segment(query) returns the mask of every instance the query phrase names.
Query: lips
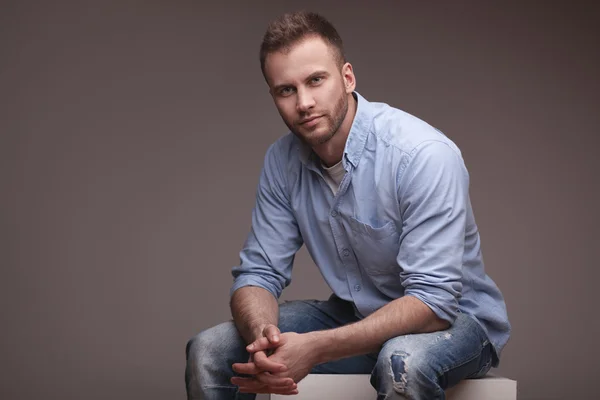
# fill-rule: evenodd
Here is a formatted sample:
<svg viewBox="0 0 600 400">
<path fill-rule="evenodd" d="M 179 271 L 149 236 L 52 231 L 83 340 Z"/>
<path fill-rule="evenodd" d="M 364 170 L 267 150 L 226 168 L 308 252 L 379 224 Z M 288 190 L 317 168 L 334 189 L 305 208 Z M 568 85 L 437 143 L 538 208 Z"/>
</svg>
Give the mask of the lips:
<svg viewBox="0 0 600 400">
<path fill-rule="evenodd" d="M 321 116 L 316 116 L 314 117 L 308 118 L 300 121 L 301 126 L 302 125 L 307 124 L 311 122 L 316 120 L 317 119 L 323 117 Z"/>
</svg>

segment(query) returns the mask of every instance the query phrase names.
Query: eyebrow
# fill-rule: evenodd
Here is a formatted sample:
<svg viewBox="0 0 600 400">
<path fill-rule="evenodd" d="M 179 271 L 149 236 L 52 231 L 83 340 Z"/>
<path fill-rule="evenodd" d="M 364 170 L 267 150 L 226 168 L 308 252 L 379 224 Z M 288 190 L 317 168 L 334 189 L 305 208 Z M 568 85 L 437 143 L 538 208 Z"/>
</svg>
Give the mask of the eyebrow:
<svg viewBox="0 0 600 400">
<path fill-rule="evenodd" d="M 331 75 L 327 71 L 323 70 L 319 70 L 312 73 L 305 79 L 305 81 L 309 81 L 314 78 L 320 76 L 327 76 Z M 273 90 L 277 92 L 281 89 L 286 87 L 293 86 L 293 85 L 285 83 L 284 84 L 280 84 L 274 87 Z"/>
</svg>

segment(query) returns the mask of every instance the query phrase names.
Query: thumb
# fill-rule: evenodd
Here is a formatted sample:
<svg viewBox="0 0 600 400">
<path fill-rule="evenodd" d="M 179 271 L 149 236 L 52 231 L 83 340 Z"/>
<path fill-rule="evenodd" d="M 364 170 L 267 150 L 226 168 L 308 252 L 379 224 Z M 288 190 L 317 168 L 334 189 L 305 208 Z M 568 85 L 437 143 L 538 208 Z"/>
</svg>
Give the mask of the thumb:
<svg viewBox="0 0 600 400">
<path fill-rule="evenodd" d="M 279 344 L 280 342 L 280 335 L 281 333 L 278 327 L 272 324 L 268 324 L 263 330 L 263 336 L 267 338 L 271 344 Z"/>
</svg>

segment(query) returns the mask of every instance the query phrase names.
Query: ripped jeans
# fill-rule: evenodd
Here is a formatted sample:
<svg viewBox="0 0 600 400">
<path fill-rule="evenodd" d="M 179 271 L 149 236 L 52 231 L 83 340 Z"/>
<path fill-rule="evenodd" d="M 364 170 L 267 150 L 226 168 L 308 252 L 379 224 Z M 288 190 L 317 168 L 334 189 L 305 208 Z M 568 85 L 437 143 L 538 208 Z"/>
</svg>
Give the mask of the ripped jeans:
<svg viewBox="0 0 600 400">
<path fill-rule="evenodd" d="M 316 365 L 311 374 L 371 374 L 371 383 L 378 393 L 376 400 L 415 399 L 445 399 L 444 389 L 451 387 L 466 378 L 478 378 L 484 376 L 491 367 L 493 350 L 485 333 L 475 320 L 461 313 L 449 330 L 432 333 L 406 335 L 393 338 L 384 343 L 379 353 L 361 355 Z M 254 400 L 256 395 L 239 393 L 229 380 L 233 376 L 232 363 L 246 362 L 249 356 L 245 349 L 245 344 L 231 320 L 203 331 L 189 341 L 186 348 L 187 363 L 185 377 L 188 399 L 219 400 L 231 399 L 244 400 Z M 357 321 L 352 304 L 332 295 L 327 301 L 308 300 L 287 302 L 280 305 L 279 329 L 283 332 L 304 333 L 317 330 L 331 329 Z"/>
</svg>

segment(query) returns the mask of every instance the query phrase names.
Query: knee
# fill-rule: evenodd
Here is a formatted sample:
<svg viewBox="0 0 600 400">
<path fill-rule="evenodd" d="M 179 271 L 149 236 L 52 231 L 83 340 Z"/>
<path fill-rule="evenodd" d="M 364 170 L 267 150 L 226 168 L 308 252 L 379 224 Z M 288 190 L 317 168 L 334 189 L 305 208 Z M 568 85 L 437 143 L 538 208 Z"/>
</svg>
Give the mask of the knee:
<svg viewBox="0 0 600 400">
<path fill-rule="evenodd" d="M 199 333 L 190 339 L 189 340 L 186 345 L 186 360 L 188 363 L 198 359 L 201 352 L 209 346 L 210 338 L 207 338 L 205 331 Z"/>
<path fill-rule="evenodd" d="M 388 388 L 388 392 L 392 390 L 403 398 L 413 399 L 415 394 L 430 394 L 431 397 L 422 397 L 425 398 L 436 398 L 438 390 L 437 381 L 437 375 L 433 368 L 427 363 L 425 359 L 417 354 L 413 354 L 400 350 L 397 350 L 380 354 L 377 363 L 376 370 L 380 386 Z"/>
<path fill-rule="evenodd" d="M 186 357 L 187 363 L 196 366 L 202 362 L 211 363 L 216 356 L 223 355 L 226 350 L 222 347 L 227 343 L 231 342 L 231 336 L 235 334 L 235 328 L 232 323 L 224 323 L 203 331 L 193 337 L 187 342 L 186 349 Z"/>
</svg>

